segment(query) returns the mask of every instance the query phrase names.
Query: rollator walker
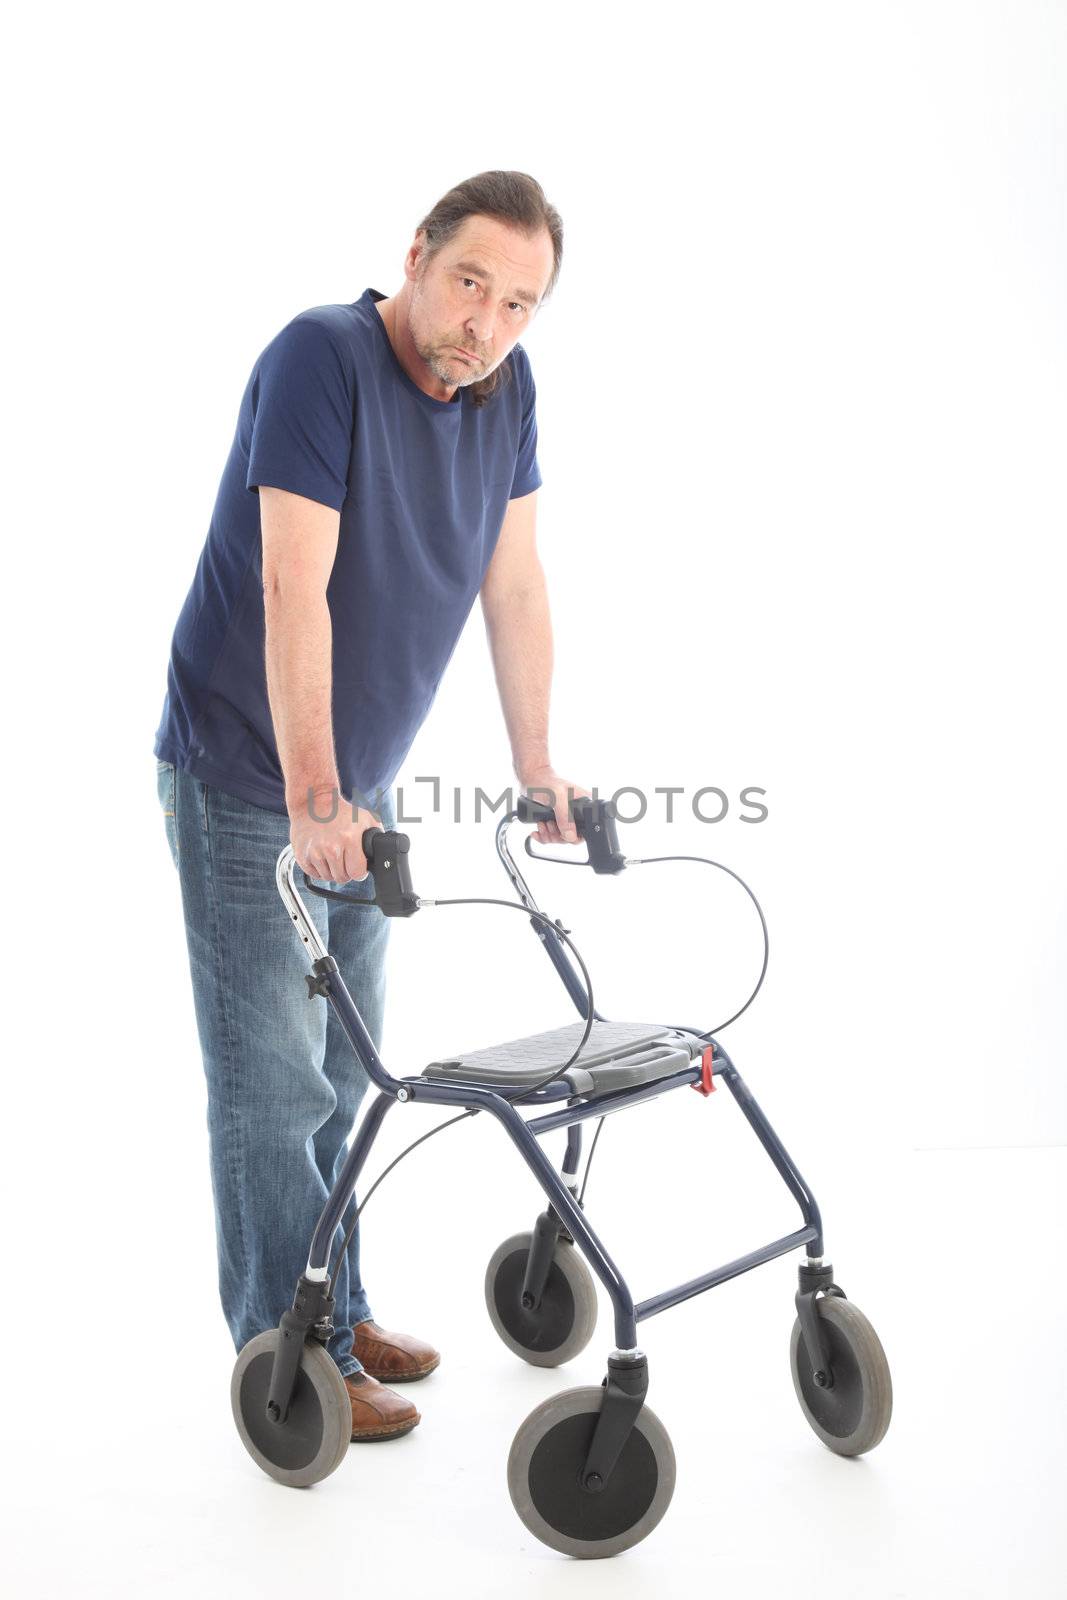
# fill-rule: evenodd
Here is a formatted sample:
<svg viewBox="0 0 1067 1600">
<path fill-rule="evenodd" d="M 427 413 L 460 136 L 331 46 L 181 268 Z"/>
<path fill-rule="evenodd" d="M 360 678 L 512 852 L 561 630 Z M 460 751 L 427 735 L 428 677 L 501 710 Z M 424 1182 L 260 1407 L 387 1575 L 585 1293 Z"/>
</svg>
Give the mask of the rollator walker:
<svg viewBox="0 0 1067 1600">
<path fill-rule="evenodd" d="M 667 1429 L 647 1404 L 648 1361 L 636 1335 L 639 1322 L 801 1247 L 790 1350 L 792 1377 L 800 1408 L 817 1437 L 836 1454 L 855 1457 L 879 1444 L 890 1422 L 893 1389 L 883 1348 L 869 1321 L 844 1294 L 823 1256 L 823 1229 L 816 1200 L 722 1045 L 706 1034 L 677 1026 L 611 1021 L 601 1017 L 568 954 L 569 931 L 540 911 L 508 847 L 509 826 L 555 819 L 553 808 L 523 794 L 496 827 L 496 848 L 519 900 L 500 902 L 524 910 L 583 1021 L 428 1064 L 419 1075 L 396 1078 L 386 1068 L 296 886 L 293 848 L 281 851 L 276 872 L 279 893 L 310 961 L 308 999 L 324 998 L 379 1092 L 366 1111 L 313 1234 L 305 1269 L 278 1327 L 257 1335 L 239 1352 L 230 1387 L 234 1420 L 248 1452 L 274 1480 L 308 1487 L 328 1477 L 344 1459 L 351 1438 L 351 1401 L 341 1374 L 325 1346 L 333 1334 L 330 1260 L 333 1243 L 386 1113 L 396 1104 L 452 1107 L 496 1117 L 545 1193 L 546 1205 L 530 1227 L 503 1240 L 485 1270 L 485 1301 L 490 1321 L 506 1347 L 534 1366 L 557 1367 L 576 1358 L 590 1343 L 597 1319 L 596 1277 L 612 1301 L 615 1340 L 601 1383 L 568 1388 L 537 1405 L 516 1431 L 506 1465 L 513 1507 L 528 1530 L 552 1549 L 579 1558 L 612 1556 L 644 1540 L 667 1511 L 675 1486 L 675 1457 Z M 587 1219 L 577 1185 L 583 1123 L 684 1087 L 709 1096 L 723 1082 L 799 1207 L 803 1226 L 734 1260 L 635 1304 L 623 1276 Z M 407 834 L 370 827 L 362 840 L 377 898 L 370 902 L 319 888 L 312 892 L 398 917 L 443 901 L 421 900 L 412 890 Z M 579 797 L 571 807 L 592 870 L 607 875 L 639 863 L 621 855 L 612 802 Z M 568 1128 L 561 1172 L 541 1149 L 540 1136 Z M 343 1261 L 354 1218 L 336 1260 Z"/>
</svg>

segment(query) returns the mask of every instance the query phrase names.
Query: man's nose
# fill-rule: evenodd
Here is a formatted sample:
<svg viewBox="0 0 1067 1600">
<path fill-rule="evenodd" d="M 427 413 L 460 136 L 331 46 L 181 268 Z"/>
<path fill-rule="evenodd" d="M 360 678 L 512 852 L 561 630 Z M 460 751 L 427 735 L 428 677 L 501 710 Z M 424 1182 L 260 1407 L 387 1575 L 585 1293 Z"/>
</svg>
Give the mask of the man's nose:
<svg viewBox="0 0 1067 1600">
<path fill-rule="evenodd" d="M 493 314 L 488 312 L 484 312 L 478 315 L 472 315 L 467 319 L 466 326 L 467 335 L 471 342 L 478 345 L 480 351 L 492 341 L 495 320 Z"/>
</svg>

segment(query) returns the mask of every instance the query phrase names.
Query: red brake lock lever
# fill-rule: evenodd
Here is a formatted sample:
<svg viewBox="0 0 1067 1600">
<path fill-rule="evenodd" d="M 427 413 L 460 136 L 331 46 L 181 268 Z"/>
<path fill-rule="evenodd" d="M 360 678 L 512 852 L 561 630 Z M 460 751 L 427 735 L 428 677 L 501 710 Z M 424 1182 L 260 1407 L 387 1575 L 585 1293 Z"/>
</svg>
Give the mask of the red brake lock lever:
<svg viewBox="0 0 1067 1600">
<path fill-rule="evenodd" d="M 701 1059 L 702 1070 L 700 1080 L 695 1081 L 689 1086 L 706 1097 L 715 1091 L 712 1069 L 713 1045 L 708 1045 L 703 1052 Z"/>
</svg>

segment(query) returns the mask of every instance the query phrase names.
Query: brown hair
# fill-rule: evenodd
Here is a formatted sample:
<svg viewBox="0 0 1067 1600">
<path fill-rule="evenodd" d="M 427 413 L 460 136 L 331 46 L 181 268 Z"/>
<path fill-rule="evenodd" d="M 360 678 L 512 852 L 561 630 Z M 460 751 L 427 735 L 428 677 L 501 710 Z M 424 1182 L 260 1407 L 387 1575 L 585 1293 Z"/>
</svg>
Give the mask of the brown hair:
<svg viewBox="0 0 1067 1600">
<path fill-rule="evenodd" d="M 417 226 L 417 231 L 425 233 L 425 245 L 420 261 L 427 264 L 454 237 L 468 216 L 484 215 L 508 224 L 531 238 L 543 229 L 548 231 L 553 245 L 554 265 L 541 304 L 549 298 L 557 282 L 562 264 L 563 230 L 560 214 L 547 200 L 539 183 L 530 175 L 521 171 L 490 170 L 464 180 L 442 196 Z M 482 406 L 512 378 L 511 357 L 469 388 L 472 404 Z"/>
</svg>

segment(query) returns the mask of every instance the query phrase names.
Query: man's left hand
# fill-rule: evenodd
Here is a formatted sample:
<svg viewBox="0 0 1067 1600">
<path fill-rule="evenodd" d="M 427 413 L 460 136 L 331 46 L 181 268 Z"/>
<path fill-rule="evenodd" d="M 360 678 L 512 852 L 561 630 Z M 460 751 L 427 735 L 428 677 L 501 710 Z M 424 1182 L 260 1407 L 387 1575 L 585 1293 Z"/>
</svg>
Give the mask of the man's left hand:
<svg viewBox="0 0 1067 1600">
<path fill-rule="evenodd" d="M 550 767 L 543 767 L 523 774 L 520 780 L 523 790 L 530 793 L 534 800 L 554 804 L 555 821 L 540 822 L 537 826 L 537 837 L 540 844 L 557 843 L 579 843 L 576 826 L 569 810 L 571 800 L 578 797 L 591 797 L 590 792 L 563 776 Z"/>
</svg>

